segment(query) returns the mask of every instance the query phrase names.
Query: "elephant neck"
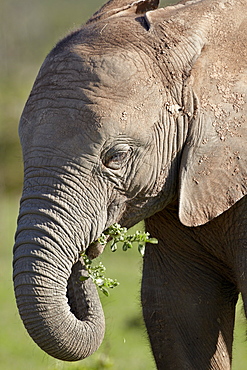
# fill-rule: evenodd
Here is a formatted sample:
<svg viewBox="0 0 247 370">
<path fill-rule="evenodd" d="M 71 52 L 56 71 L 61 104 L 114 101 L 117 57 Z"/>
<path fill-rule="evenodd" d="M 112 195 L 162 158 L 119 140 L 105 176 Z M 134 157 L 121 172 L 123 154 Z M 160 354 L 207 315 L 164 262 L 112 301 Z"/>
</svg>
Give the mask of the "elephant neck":
<svg viewBox="0 0 247 370">
<path fill-rule="evenodd" d="M 183 258 L 184 260 L 191 261 L 196 258 L 206 263 L 207 267 L 212 269 L 212 274 L 217 273 L 222 276 L 227 280 L 231 279 L 235 283 L 233 272 L 235 270 L 239 252 L 242 256 L 243 242 L 247 240 L 246 224 L 247 220 L 245 216 L 247 208 L 247 199 L 243 197 L 240 201 L 233 205 L 231 209 L 223 213 L 219 216 L 203 225 L 195 227 L 189 227 L 182 224 L 179 219 L 178 210 L 178 199 L 160 211 L 145 220 L 146 231 L 153 237 L 158 239 L 158 248 L 161 254 L 172 253 L 175 262 L 176 255 Z M 152 248 L 156 248 L 156 246 L 148 245 L 147 252 L 152 254 Z M 243 221 L 239 222 L 240 216 Z"/>
</svg>

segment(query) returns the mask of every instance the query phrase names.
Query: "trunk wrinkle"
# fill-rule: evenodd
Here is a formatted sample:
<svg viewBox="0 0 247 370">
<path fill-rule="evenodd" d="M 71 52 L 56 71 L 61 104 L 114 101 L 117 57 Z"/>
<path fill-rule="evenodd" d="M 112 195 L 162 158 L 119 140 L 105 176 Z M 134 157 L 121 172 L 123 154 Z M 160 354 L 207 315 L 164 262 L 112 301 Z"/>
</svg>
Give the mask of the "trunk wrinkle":
<svg viewBox="0 0 247 370">
<path fill-rule="evenodd" d="M 79 238 L 84 226 L 80 225 L 80 233 L 67 228 L 72 219 L 66 221 L 65 212 L 61 221 L 61 213 L 56 214 L 51 200 L 50 208 L 53 212 L 49 212 L 49 205 L 47 201 L 44 208 L 38 199 L 31 199 L 31 203 L 27 198 L 22 202 L 14 251 L 14 281 L 16 300 L 20 315 L 28 332 L 34 341 L 45 351 L 53 357 L 66 361 L 75 361 L 80 360 L 90 355 L 97 350 L 103 340 L 105 326 L 104 315 L 97 291 L 91 279 L 81 282 L 79 277 L 86 272 L 82 260 L 78 260 L 85 237 Z M 89 233 L 85 226 L 84 230 Z"/>
</svg>

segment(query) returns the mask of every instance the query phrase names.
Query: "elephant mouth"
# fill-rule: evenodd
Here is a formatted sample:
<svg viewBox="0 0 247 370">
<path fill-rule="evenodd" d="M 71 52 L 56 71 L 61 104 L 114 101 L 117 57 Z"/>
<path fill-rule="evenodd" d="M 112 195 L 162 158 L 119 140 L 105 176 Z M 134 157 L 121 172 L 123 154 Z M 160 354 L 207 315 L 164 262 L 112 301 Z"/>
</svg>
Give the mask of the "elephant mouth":
<svg viewBox="0 0 247 370">
<path fill-rule="evenodd" d="M 90 244 L 86 251 L 86 254 L 90 260 L 92 260 L 96 258 L 103 253 L 105 246 L 106 245 L 101 243 L 97 240 L 96 240 Z M 111 240 L 111 237 L 109 236 L 107 236 L 106 240 L 107 242 Z"/>
</svg>

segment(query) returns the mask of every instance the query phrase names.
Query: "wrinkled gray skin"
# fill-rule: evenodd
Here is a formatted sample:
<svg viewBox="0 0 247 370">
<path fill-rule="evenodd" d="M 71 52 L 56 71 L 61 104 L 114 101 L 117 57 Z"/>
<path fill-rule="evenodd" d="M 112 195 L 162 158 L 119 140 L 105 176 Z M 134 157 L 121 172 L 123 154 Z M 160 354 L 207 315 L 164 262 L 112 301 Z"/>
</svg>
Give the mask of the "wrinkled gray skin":
<svg viewBox="0 0 247 370">
<path fill-rule="evenodd" d="M 104 336 L 104 319 L 97 292 L 91 281 L 80 282 L 79 277 L 86 272 L 79 258 L 80 252 L 86 250 L 91 259 L 102 252 L 97 244 L 90 245 L 108 227 L 116 221 L 128 227 L 145 218 L 148 231 L 160 240 L 158 246 L 147 245 L 143 268 L 142 297 L 143 312 L 152 348 L 158 369 L 230 369 L 235 306 L 239 291 L 247 307 L 246 226 L 247 222 L 246 183 L 246 142 L 247 82 L 246 51 L 247 37 L 246 0 L 213 0 L 193 1 L 157 10 L 158 0 L 112 0 L 91 18 L 86 25 L 60 42 L 47 57 L 39 73 L 23 113 L 20 124 L 20 137 L 23 150 L 25 176 L 14 253 L 14 281 L 16 298 L 21 317 L 29 333 L 37 344 L 49 354 L 62 360 L 75 361 L 90 355 L 98 348 Z"/>
</svg>

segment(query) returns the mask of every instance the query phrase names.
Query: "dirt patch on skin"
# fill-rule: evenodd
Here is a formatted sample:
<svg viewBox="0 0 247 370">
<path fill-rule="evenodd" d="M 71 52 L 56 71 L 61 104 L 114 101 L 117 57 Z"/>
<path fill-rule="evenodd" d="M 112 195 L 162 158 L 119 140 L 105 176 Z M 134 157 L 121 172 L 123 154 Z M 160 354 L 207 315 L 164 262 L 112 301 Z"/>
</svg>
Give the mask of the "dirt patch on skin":
<svg viewBox="0 0 247 370">
<path fill-rule="evenodd" d="M 200 98 L 201 106 L 202 111 L 209 113 L 212 121 L 212 125 L 221 141 L 225 141 L 229 138 L 237 137 L 241 137 L 243 126 L 246 123 L 245 112 L 247 101 L 247 69 L 246 61 L 247 23 L 243 21 L 238 25 L 237 20 L 227 13 L 230 20 L 226 23 L 219 14 L 213 22 L 213 26 L 209 36 L 209 41 L 202 53 L 202 57 L 199 59 L 200 75 L 196 69 L 194 79 L 197 92 Z M 199 87 L 196 82 L 202 73 L 202 70 L 204 75 Z"/>
</svg>

